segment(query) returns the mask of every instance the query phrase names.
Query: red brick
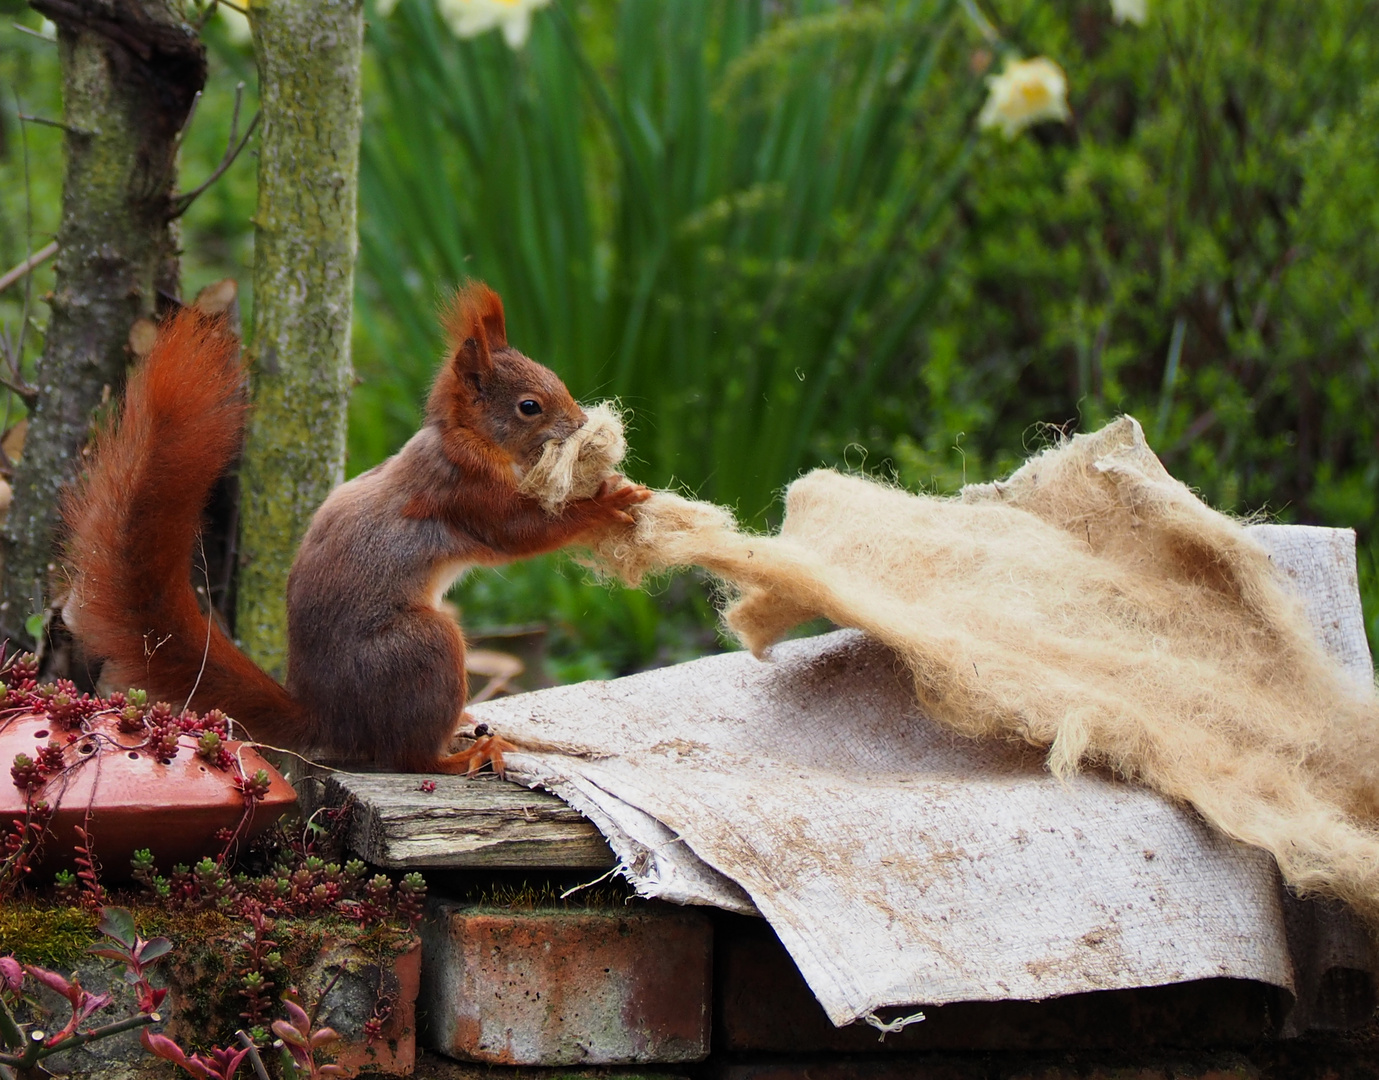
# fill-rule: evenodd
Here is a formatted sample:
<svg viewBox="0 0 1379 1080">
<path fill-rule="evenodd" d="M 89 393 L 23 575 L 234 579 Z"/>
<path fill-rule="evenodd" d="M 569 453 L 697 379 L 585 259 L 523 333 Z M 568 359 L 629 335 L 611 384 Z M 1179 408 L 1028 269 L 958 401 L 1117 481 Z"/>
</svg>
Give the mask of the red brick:
<svg viewBox="0 0 1379 1080">
<path fill-rule="evenodd" d="M 1106 1068 L 1094 1065 L 1082 1067 L 1075 1065 L 1051 1065 L 1031 1070 L 1021 1070 L 1009 1076 L 1007 1080 L 1192 1080 L 1190 1075 L 1171 1074 L 1165 1068 L 1131 1066 Z"/>
<path fill-rule="evenodd" d="M 421 974 L 422 944 L 415 939 L 407 950 L 396 955 L 380 957 L 376 948 L 364 948 L 355 935 L 336 935 L 323 922 L 317 955 L 295 977 L 303 1001 L 318 1008 L 321 1026 L 330 1026 L 341 1037 L 323 1049 L 323 1056 L 340 1067 L 345 1078 L 364 1073 L 371 1077 L 413 1075 L 416 1047 L 416 1002 Z M 168 1018 L 162 1033 L 188 1046 L 206 1037 L 182 1009 L 195 993 L 196 981 L 204 977 L 199 964 L 182 964 L 175 953 L 166 969 L 171 993 L 163 1011 Z M 380 1004 L 388 1009 L 378 1038 L 370 1043 L 365 1026 Z"/>
<path fill-rule="evenodd" d="M 712 928 L 703 912 L 657 905 L 629 911 L 545 912 L 498 912 L 435 899 L 423 924 L 424 957 L 419 1011 L 425 1045 L 459 1059 L 511 1065 L 674 1063 L 700 1061 L 709 1054 L 712 971 Z"/>
<path fill-rule="evenodd" d="M 983 1062 L 963 1062 L 904 1057 L 880 1059 L 831 1059 L 817 1058 L 791 1061 L 739 1063 L 725 1066 L 715 1073 L 716 1080 L 987 1080 L 991 1072 Z"/>
<path fill-rule="evenodd" d="M 416 1029 L 415 1008 L 421 973 L 421 948 L 418 942 L 415 947 L 397 957 L 389 968 L 379 971 L 375 996 L 383 996 L 390 1006 L 378 1037 L 371 1042 L 362 1031 L 343 1037 L 341 1041 L 329 1046 L 328 1052 L 335 1064 L 343 1070 L 342 1075 L 350 1078 L 364 1071 L 370 1076 L 407 1076 L 413 1074 L 416 1045 Z"/>
</svg>

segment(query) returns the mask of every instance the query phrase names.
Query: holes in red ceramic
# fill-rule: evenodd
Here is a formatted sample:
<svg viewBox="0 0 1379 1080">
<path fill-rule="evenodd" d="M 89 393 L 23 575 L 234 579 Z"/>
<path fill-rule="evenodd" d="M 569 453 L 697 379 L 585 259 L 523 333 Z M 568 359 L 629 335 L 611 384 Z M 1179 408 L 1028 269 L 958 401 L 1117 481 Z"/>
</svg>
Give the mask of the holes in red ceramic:
<svg viewBox="0 0 1379 1080">
<path fill-rule="evenodd" d="M 33 733 L 33 738 L 40 739 L 49 738 L 50 732 L 45 729 L 44 730 L 40 730 Z"/>
</svg>

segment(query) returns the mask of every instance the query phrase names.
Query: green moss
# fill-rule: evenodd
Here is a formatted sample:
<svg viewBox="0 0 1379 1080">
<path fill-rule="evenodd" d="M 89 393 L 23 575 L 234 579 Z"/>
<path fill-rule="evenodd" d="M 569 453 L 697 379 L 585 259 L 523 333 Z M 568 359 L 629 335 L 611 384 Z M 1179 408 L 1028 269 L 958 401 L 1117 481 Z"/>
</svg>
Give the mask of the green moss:
<svg viewBox="0 0 1379 1080">
<path fill-rule="evenodd" d="M 115 894 L 110 902 L 129 908 L 142 937 L 166 936 L 174 943 L 173 951 L 158 964 L 157 975 L 173 990 L 173 1035 L 188 1046 L 224 1045 L 243 1024 L 242 978 L 249 965 L 248 947 L 253 932 L 245 922 L 213 911 L 170 911 Z M 269 996 L 274 1000 L 290 986 L 298 985 L 309 998 L 320 991 L 322 955 L 368 982 L 377 980 L 381 971 L 415 942 L 411 934 L 399 924 L 363 926 L 331 913 L 317 918 L 279 918 L 270 934 L 282 963 L 263 972 L 275 985 Z M 11 901 L 0 908 L 0 954 L 13 953 L 19 961 L 68 972 L 88 956 L 87 949 L 99 939 L 96 914 L 81 907 L 56 906 L 36 901 Z"/>
<path fill-rule="evenodd" d="M 568 896 L 562 895 L 566 890 L 554 883 L 545 881 L 534 883 L 524 881 L 517 884 L 486 884 L 467 891 L 463 900 L 482 908 L 491 908 L 509 911 L 623 909 L 629 901 L 638 899 L 635 893 L 629 889 L 607 884 L 581 889 Z"/>
<path fill-rule="evenodd" d="M 69 969 L 80 960 L 97 937 L 97 916 L 92 912 L 79 907 L 41 905 L 30 902 L 10 900 L 0 907 L 0 955 L 12 953 L 19 962 L 57 969 Z"/>
<path fill-rule="evenodd" d="M 139 933 L 146 938 L 154 936 L 166 936 L 175 943 L 210 940 L 222 936 L 236 927 L 235 922 L 217 911 L 172 911 L 135 902 L 132 907 Z"/>
</svg>

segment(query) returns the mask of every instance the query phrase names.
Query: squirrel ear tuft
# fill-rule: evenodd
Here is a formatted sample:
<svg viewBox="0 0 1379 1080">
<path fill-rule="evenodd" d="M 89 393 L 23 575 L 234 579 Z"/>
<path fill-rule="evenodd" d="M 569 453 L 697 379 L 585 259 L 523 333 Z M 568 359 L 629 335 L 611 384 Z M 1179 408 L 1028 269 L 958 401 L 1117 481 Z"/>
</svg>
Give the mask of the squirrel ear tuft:
<svg viewBox="0 0 1379 1080">
<path fill-rule="evenodd" d="M 504 315 L 501 299 L 491 288 L 480 282 L 470 282 L 462 286 L 442 312 L 442 324 L 448 340 L 450 355 L 470 370 L 483 370 L 491 367 L 490 350 L 505 348 L 507 344 Z"/>
</svg>

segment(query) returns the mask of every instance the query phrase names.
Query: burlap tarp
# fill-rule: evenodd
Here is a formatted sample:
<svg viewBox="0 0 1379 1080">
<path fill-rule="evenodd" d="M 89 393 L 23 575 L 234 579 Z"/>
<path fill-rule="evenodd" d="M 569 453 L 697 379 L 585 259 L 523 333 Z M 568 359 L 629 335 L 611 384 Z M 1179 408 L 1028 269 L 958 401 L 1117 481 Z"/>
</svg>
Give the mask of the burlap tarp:
<svg viewBox="0 0 1379 1080">
<path fill-rule="evenodd" d="M 631 581 L 663 566 L 702 565 L 739 590 L 727 623 L 759 655 L 796 625 L 819 615 L 867 634 L 824 645 L 781 644 L 765 665 L 738 654 L 614 682 L 528 694 L 473 710 L 508 736 L 584 746 L 585 754 L 519 757 L 524 778 L 551 787 L 603 826 L 640 889 L 669 898 L 759 909 L 772 923 L 832 1019 L 839 1024 L 892 1004 L 1055 994 L 1229 974 L 1291 985 L 1269 860 L 1227 836 L 1271 853 L 1296 887 L 1342 897 L 1372 918 L 1379 913 L 1379 837 L 1374 824 L 1379 759 L 1372 669 L 1351 615 L 1335 660 L 1326 653 L 1259 535 L 1208 508 L 1163 470 L 1132 419 L 1045 451 L 1003 483 L 968 488 L 959 499 L 919 497 L 864 479 L 819 471 L 792 484 L 779 536 L 743 534 L 723 510 L 660 492 L 640 510 L 637 528 L 598 547 L 595 560 Z M 1322 625 L 1342 621 L 1323 601 Z M 1344 586 L 1322 575 L 1345 608 Z M 1114 782 L 1111 772 L 1154 788 Z"/>
</svg>

